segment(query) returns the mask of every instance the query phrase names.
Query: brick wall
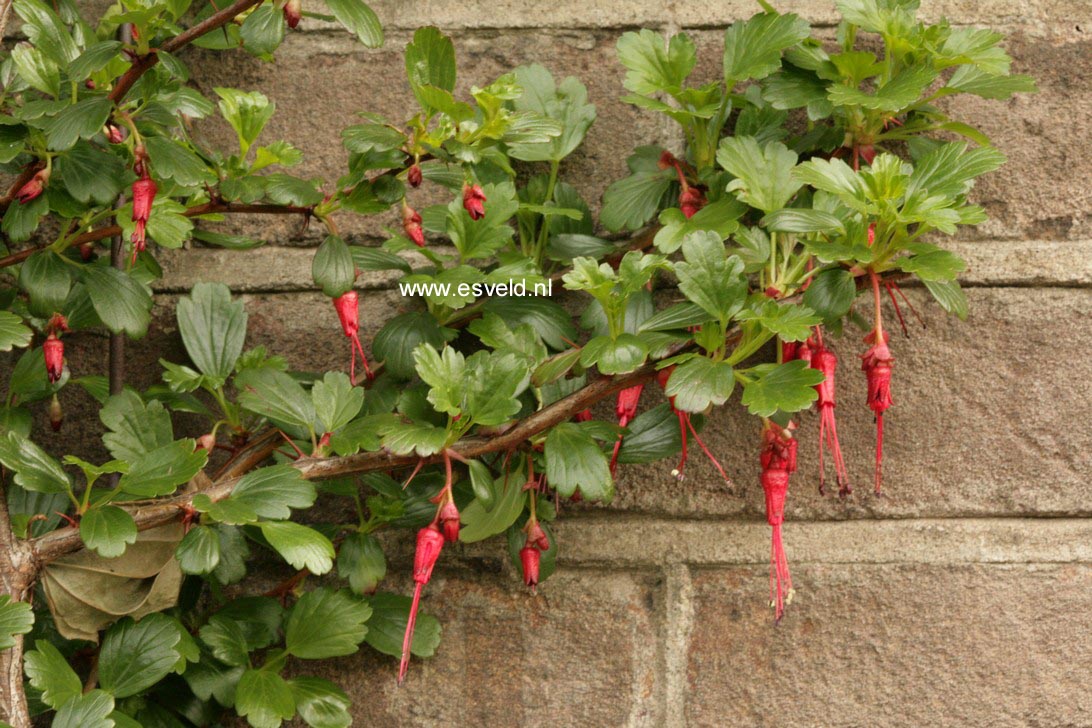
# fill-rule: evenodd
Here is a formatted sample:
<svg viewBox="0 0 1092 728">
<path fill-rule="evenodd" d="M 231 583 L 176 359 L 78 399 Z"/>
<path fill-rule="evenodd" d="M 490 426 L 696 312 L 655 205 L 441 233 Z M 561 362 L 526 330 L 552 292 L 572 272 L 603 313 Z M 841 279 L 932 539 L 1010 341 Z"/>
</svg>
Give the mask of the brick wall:
<svg viewBox="0 0 1092 728">
<path fill-rule="evenodd" d="M 917 290 L 906 291 L 926 317 L 928 331 L 897 342 L 896 406 L 887 419 L 886 496 L 876 500 L 867 491 L 873 432 L 858 378 L 848 370 L 839 383 L 839 422 L 858 493 L 846 502 L 818 496 L 814 487 L 815 415 L 803 415 L 802 462 L 787 509 L 786 546 L 798 597 L 778 628 L 765 604 L 768 540 L 754 455 L 758 424 L 730 407 L 708 426 L 707 437 L 735 480 L 727 484 L 698 456 L 682 484 L 669 477 L 670 464 L 626 469 L 613 506 L 569 510 L 558 527 L 561 567 L 534 598 L 524 591 L 500 542 L 456 547 L 439 565 L 423 606 L 443 621 L 444 640 L 435 659 L 416 663 L 405 687 L 395 688 L 393 661 L 367 653 L 329 663 L 326 671 L 352 693 L 359 725 L 682 726 L 1067 726 L 1092 725 L 1092 526 L 1088 479 L 1092 471 L 1092 359 L 1087 355 L 1092 301 L 1092 4 L 1084 0 L 922 0 L 924 17 L 988 25 L 1009 33 L 1016 71 L 1036 76 L 1042 93 L 1008 102 L 958 101 L 956 114 L 981 126 L 1012 161 L 974 192 L 992 220 L 955 243 L 970 265 L 964 279 L 973 312 L 966 324 L 947 318 Z M 261 89 L 279 105 L 269 133 L 291 140 L 306 152 L 305 172 L 335 177 L 346 158 L 336 132 L 364 108 L 399 117 L 407 98 L 400 51 L 416 25 L 436 24 L 455 36 L 462 93 L 519 63 L 541 62 L 558 75 L 579 75 L 600 111 L 582 154 L 562 170 L 592 200 L 620 173 L 633 142 L 681 146 L 681 139 L 658 119 L 619 103 L 622 73 L 612 50 L 619 33 L 638 26 L 693 32 L 702 51 L 704 73 L 715 73 L 723 26 L 756 10 L 749 1 L 572 0 L 532 3 L 513 0 L 374 0 L 389 37 L 384 49 L 367 52 L 344 33 L 307 19 L 269 65 L 240 54 L 202 66 L 202 51 L 188 52 L 200 87 L 224 84 Z M 247 254 L 200 249 L 166 255 L 156 328 L 135 347 L 130 378 L 146 385 L 158 376 L 157 357 L 183 357 L 170 315 L 176 296 L 197 280 L 223 280 L 244 296 L 251 317 L 250 342 L 266 344 L 300 368 L 340 367 L 346 351 L 328 302 L 310 286 L 310 258 L 317 231 L 300 231 L 294 220 L 256 220 L 270 246 Z M 386 317 L 406 306 L 382 274 L 368 274 L 362 327 L 372 336 Z M 777 3 L 833 30 L 833 1 L 793 0 Z M 86 337 L 72 343 L 89 367 L 106 361 L 104 341 Z M 395 585 L 407 586 L 409 543 L 393 543 Z M 72 390 L 65 405 L 71 422 L 92 414 L 91 402 Z M 360 237 L 378 234 L 384 220 L 349 230 Z M 835 347 L 847 364 L 858 345 Z"/>
</svg>

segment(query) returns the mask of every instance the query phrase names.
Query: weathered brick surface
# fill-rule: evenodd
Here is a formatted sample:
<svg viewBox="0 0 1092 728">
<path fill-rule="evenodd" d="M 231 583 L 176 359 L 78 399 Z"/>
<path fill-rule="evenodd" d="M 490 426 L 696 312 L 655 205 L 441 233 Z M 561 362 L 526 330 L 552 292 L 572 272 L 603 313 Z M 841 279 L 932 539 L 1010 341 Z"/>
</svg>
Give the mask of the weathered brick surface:
<svg viewBox="0 0 1092 728">
<path fill-rule="evenodd" d="M 444 644 L 434 659 L 414 660 L 404 686 L 396 687 L 397 661 L 370 650 L 323 665 L 319 674 L 343 685 L 353 699 L 354 725 L 391 727 L 438 725 L 511 726 L 658 726 L 656 707 L 658 647 L 652 636 L 658 632 L 660 604 L 656 577 L 637 574 L 606 574 L 569 569 L 547 581 L 537 598 L 529 594 L 519 580 L 482 573 L 456 573 L 441 565 L 428 588 L 421 608 L 442 618 Z"/>
<path fill-rule="evenodd" d="M 1086 676 L 1092 653 L 1088 641 L 1092 572 L 1087 565 L 926 567 L 910 565 L 855 566 L 840 564 L 800 566 L 792 572 L 799 596 L 777 628 L 760 596 L 766 591 L 767 571 L 760 567 L 701 571 L 695 574 L 686 713 L 689 725 L 810 726 L 957 726 L 964 728 L 1012 726 L 1088 726 L 1092 712 L 1092 694 Z"/>
</svg>

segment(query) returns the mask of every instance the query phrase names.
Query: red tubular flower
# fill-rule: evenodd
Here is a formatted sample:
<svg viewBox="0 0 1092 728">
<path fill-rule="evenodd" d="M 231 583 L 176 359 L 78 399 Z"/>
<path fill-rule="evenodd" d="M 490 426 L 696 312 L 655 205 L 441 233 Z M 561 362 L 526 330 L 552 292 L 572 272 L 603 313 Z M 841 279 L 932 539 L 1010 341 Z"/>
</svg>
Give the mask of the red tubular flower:
<svg viewBox="0 0 1092 728">
<path fill-rule="evenodd" d="M 404 681 L 408 668 L 416 617 L 423 586 L 429 582 L 435 565 L 446 541 L 434 523 L 419 530 L 416 540 L 416 548 L 414 558 L 414 573 L 415 589 L 410 612 L 404 637 L 398 681 L 399 685 Z"/>
<path fill-rule="evenodd" d="M 519 552 L 522 567 L 524 583 L 534 592 L 539 581 L 540 565 L 540 560 L 541 554 L 538 548 L 528 543 Z"/>
<path fill-rule="evenodd" d="M 637 408 L 645 384 L 639 384 L 619 391 L 616 403 L 616 414 L 619 426 L 624 428 L 636 416 Z M 617 462 L 623 437 L 619 436 L 614 448 L 610 466 L 610 470 L 613 476 L 616 470 Z"/>
<path fill-rule="evenodd" d="M 458 541 L 460 525 L 460 513 L 454 502 L 449 500 L 441 509 L 439 515 L 439 522 L 445 538 L 450 544 Z"/>
<path fill-rule="evenodd" d="M 891 383 L 894 360 L 887 345 L 890 336 L 885 332 L 878 338 L 876 332 L 872 332 L 863 339 L 872 346 L 862 355 L 862 370 L 866 373 L 867 385 L 867 404 L 874 413 L 876 420 L 877 432 L 875 466 L 875 494 L 881 494 L 883 442 L 883 414 L 893 403 L 891 392 Z"/>
<path fill-rule="evenodd" d="M 418 247 L 425 247 L 425 240 L 421 215 L 410 206 L 404 204 L 403 211 L 403 225 L 404 231 L 409 239 L 413 241 Z"/>
<path fill-rule="evenodd" d="M 418 188 L 421 184 L 423 180 L 422 170 L 418 164 L 414 163 L 407 171 L 407 182 L 414 188 Z"/>
<path fill-rule="evenodd" d="M 463 193 L 463 206 L 473 220 L 481 220 L 485 215 L 485 211 L 484 204 L 487 199 L 480 185 L 474 185 L 464 184 Z"/>
<path fill-rule="evenodd" d="M 35 199 L 41 195 L 50 178 L 50 172 L 46 169 L 41 169 L 15 193 L 15 197 L 21 204 L 25 204 Z"/>
<path fill-rule="evenodd" d="M 770 601 L 775 611 L 775 620 L 780 621 L 786 605 L 792 602 L 793 591 L 791 577 L 782 541 L 781 527 L 784 519 L 784 510 L 790 475 L 796 468 L 796 440 L 792 437 L 791 428 L 782 428 L 771 421 L 767 421 L 763 433 L 764 444 L 760 458 L 762 467 L 761 482 L 764 490 L 767 520 L 772 529 L 770 567 Z"/>
<path fill-rule="evenodd" d="M 787 362 L 797 359 L 797 354 L 800 346 L 800 342 L 781 341 L 780 344 L 782 356 L 782 361 Z"/>
<path fill-rule="evenodd" d="M 724 479 L 728 482 L 728 478 L 722 466 L 703 441 L 692 424 L 691 413 L 679 410 L 675 406 L 675 397 L 671 396 L 668 401 L 679 422 L 681 447 L 681 456 L 677 467 L 672 470 L 672 475 L 681 482 L 685 477 L 684 472 L 688 457 L 688 431 Z M 662 389 L 666 389 L 667 383 L 675 367 L 673 366 L 658 371 L 657 380 Z"/>
<path fill-rule="evenodd" d="M 132 189 L 133 208 L 132 221 L 136 224 L 131 239 L 133 246 L 133 252 L 130 265 L 135 263 L 137 255 L 146 249 L 146 225 L 150 217 L 154 200 L 157 192 L 157 184 L 149 177 L 145 176 L 133 182 Z"/>
<path fill-rule="evenodd" d="M 43 345 L 43 351 L 47 374 L 50 383 L 54 384 L 60 380 L 63 374 L 64 364 L 64 343 L 57 337 L 56 333 L 50 333 Z"/>
<path fill-rule="evenodd" d="M 51 400 L 48 412 L 51 427 L 54 432 L 59 432 L 62 426 L 64 417 L 62 407 L 56 394 L 54 394 Z"/>
<path fill-rule="evenodd" d="M 577 422 L 585 422 L 589 421 L 593 419 L 593 415 L 590 409 L 585 409 L 575 415 L 573 419 Z"/>
<path fill-rule="evenodd" d="M 835 375 L 837 364 L 837 357 L 820 342 L 817 350 L 812 358 L 811 367 L 821 372 L 826 379 L 815 387 L 818 394 L 818 406 L 820 417 L 819 442 L 819 493 L 825 495 L 824 449 L 829 448 L 834 460 L 836 479 L 839 486 L 839 495 L 844 497 L 853 492 L 848 480 L 848 473 L 841 451 L 837 433 L 835 415 Z"/>
<path fill-rule="evenodd" d="M 706 198 L 700 189 L 692 186 L 688 186 L 682 190 L 679 199 L 680 207 L 686 218 L 690 218 L 706 205 Z"/>
<path fill-rule="evenodd" d="M 351 362 L 350 375 L 351 382 L 355 387 L 355 365 L 357 352 L 359 353 L 365 372 L 366 378 L 370 381 L 375 377 L 370 368 L 359 339 L 358 302 L 358 295 L 356 291 L 351 290 L 335 298 L 333 302 L 343 329 L 344 335 L 350 339 Z"/>
<path fill-rule="evenodd" d="M 289 28 L 294 29 L 297 27 L 302 17 L 302 13 L 301 0 L 288 0 L 283 9 L 283 14 L 286 22 Z"/>
</svg>

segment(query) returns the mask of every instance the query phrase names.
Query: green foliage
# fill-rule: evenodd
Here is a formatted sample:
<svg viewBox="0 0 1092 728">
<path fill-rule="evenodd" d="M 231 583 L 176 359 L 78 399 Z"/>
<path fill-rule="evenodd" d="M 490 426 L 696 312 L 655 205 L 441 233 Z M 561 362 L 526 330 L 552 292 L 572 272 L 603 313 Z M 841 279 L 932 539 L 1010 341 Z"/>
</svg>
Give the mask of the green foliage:
<svg viewBox="0 0 1092 728">
<path fill-rule="evenodd" d="M 0 285 L 0 351 L 14 352 L 4 408 L 0 408 L 0 454 L 14 535 L 77 543 L 95 602 L 151 584 L 159 601 L 107 612 L 92 681 L 84 656 L 96 648 L 60 640 L 68 604 L 54 593 L 32 603 L 0 596 L 0 650 L 36 631 L 23 665 L 37 705 L 58 726 L 213 725 L 244 719 L 257 728 L 298 720 L 316 728 L 348 726 L 353 710 L 340 686 L 300 672 L 307 663 L 371 649 L 398 658 L 412 609 L 409 596 L 385 592 L 392 531 L 421 529 L 455 504 L 463 543 L 501 540 L 516 564 L 534 525 L 548 535 L 538 579 L 553 574 L 561 547 L 551 526 L 559 497 L 611 502 L 615 465 L 674 457 L 712 409 L 737 400 L 753 415 L 783 423 L 815 402 L 822 374 L 802 360 L 762 361 L 771 344 L 801 342 L 863 320 L 858 289 L 903 275 L 918 279 L 944 310 L 966 318 L 962 259 L 943 247 L 943 236 L 986 219 L 973 200 L 974 182 L 1006 161 L 977 128 L 948 116 L 935 102 L 962 93 L 996 100 L 1035 90 L 1031 78 L 1014 75 L 996 32 L 918 21 L 913 0 L 839 0 L 843 21 L 833 44 L 796 15 L 766 11 L 726 28 L 719 77 L 694 86 L 698 44 L 684 33 L 625 32 L 616 45 L 628 104 L 681 126 L 684 150 L 635 145 L 624 175 L 594 204 L 569 160 L 592 131 L 598 111 L 581 79 L 555 77 L 539 63 L 459 84 L 455 45 L 435 27 L 417 29 L 403 51 L 411 107 L 394 119 L 363 109 L 339 137 L 348 161 L 337 180 L 292 175 L 304 154 L 288 140 L 269 139 L 278 107 L 260 90 L 194 85 L 180 32 L 218 14 L 222 4 L 169 0 L 124 1 L 90 26 L 71 1 L 14 0 L 25 38 L 4 55 L 0 170 L 33 182 L 1 210 L 9 274 Z M 196 283 L 174 311 L 184 356 L 167 347 L 158 385 L 114 390 L 78 345 L 65 349 L 59 380 L 47 377 L 45 339 L 85 333 L 143 337 L 151 327 L 161 251 L 197 240 L 230 251 L 233 266 L 264 238 L 238 234 L 222 222 L 233 212 L 291 214 L 325 233 L 311 260 L 312 281 L 342 317 L 303 322 L 341 336 L 378 376 L 290 370 L 287 359 L 247 343 L 247 306 L 221 283 Z M 72 381 L 97 400 L 108 461 L 90 463 L 36 432 L 39 410 Z M 239 48 L 269 62 L 289 35 L 284 2 L 258 1 L 192 42 L 212 53 Z M 626 383 L 647 383 L 657 370 L 668 399 L 615 425 L 573 416 Z M 323 16 L 308 12 L 301 22 L 335 21 L 369 48 L 384 41 L 378 17 L 362 0 L 327 0 Z M 395 314 L 374 322 L 373 272 L 415 289 Z M 375 247 L 353 241 L 362 217 L 400 214 L 405 224 Z M 440 620 L 421 613 L 410 645 L 413 656 L 430 657 L 440 644 Z M 147 221 L 134 219 L 134 180 L 147 177 L 157 186 Z M 198 119 L 232 129 L 230 149 L 208 144 Z M 121 235 L 124 265 L 107 264 L 109 243 Z M 350 290 L 366 301 L 356 309 L 339 305 Z M 115 39 L 122 23 L 132 23 L 132 43 Z M 564 305 L 539 294 L 557 283 Z"/>
</svg>

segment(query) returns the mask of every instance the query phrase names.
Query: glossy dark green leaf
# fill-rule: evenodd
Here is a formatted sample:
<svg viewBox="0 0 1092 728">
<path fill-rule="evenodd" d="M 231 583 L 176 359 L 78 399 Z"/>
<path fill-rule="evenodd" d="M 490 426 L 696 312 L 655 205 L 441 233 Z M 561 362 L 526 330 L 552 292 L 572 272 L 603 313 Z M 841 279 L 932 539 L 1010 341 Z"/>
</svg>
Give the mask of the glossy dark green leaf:
<svg viewBox="0 0 1092 728">
<path fill-rule="evenodd" d="M 379 593 L 367 599 L 372 608 L 372 614 L 368 622 L 368 632 L 364 639 L 366 643 L 381 653 L 394 657 L 400 657 L 405 629 L 408 621 L 411 599 L 405 596 L 387 593 Z M 417 657 L 431 657 L 435 652 L 440 640 L 441 627 L 439 621 L 430 614 L 418 613 L 410 652 Z"/>
<path fill-rule="evenodd" d="M 292 609 L 285 624 L 285 648 L 290 654 L 303 659 L 322 659 L 352 654 L 368 632 L 366 624 L 372 612 L 368 603 L 359 599 L 347 590 L 334 591 L 324 587 L 320 587 L 301 596 Z"/>
<path fill-rule="evenodd" d="M 841 268 L 833 268 L 815 275 L 803 296 L 803 303 L 826 321 L 834 320 L 842 317 L 849 311 L 857 294 L 855 279 L 848 270 Z"/>
<path fill-rule="evenodd" d="M 353 259 L 349 248 L 341 238 L 331 235 L 326 238 L 316 251 L 312 264 L 312 275 L 315 282 L 322 290 L 325 295 L 332 297 L 340 296 L 351 289 L 355 280 L 355 268 Z"/>
<path fill-rule="evenodd" d="M 146 334 L 151 318 L 152 296 L 146 287 L 127 274 L 111 267 L 90 266 L 85 268 L 84 281 L 95 312 L 110 331 L 117 333 L 124 333 L 137 340 Z"/>
<path fill-rule="evenodd" d="M 247 325 L 247 315 L 242 302 L 232 300 L 230 290 L 224 284 L 200 282 L 193 286 L 190 296 L 179 299 L 176 312 L 181 336 L 190 358 L 202 373 L 225 381 L 233 372 L 244 345 Z"/>
<path fill-rule="evenodd" d="M 340 546 L 337 559 L 337 570 L 340 577 L 348 580 L 352 590 L 358 594 L 368 594 L 373 592 L 386 575 L 387 567 L 385 556 L 381 546 L 373 535 L 362 533 L 348 535 Z"/>
<path fill-rule="evenodd" d="M 173 670 L 182 656 L 179 651 L 183 628 L 175 619 L 163 614 L 149 614 L 136 623 L 129 617 L 109 628 L 103 641 L 99 656 L 99 685 L 118 699 L 140 693 L 158 682 Z"/>
<path fill-rule="evenodd" d="M 136 542 L 138 531 L 132 516 L 121 508 L 106 505 L 91 508 L 80 519 L 80 536 L 86 546 L 103 558 L 114 558 L 123 554 L 127 546 Z"/>
</svg>

